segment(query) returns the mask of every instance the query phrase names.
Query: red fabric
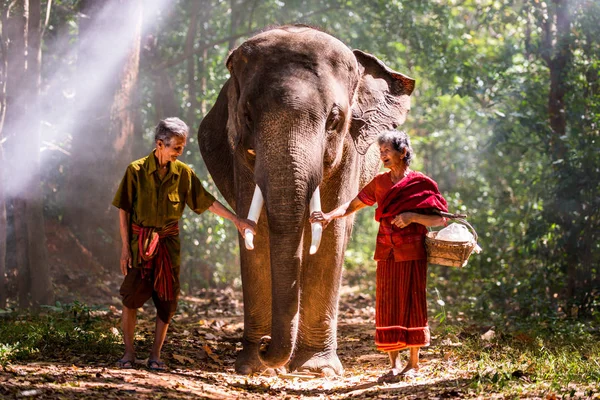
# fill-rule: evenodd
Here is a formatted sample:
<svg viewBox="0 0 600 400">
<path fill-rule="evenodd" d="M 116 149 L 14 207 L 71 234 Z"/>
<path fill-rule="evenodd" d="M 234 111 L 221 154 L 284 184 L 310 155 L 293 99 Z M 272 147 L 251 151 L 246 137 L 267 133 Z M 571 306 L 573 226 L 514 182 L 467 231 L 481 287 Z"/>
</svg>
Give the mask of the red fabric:
<svg viewBox="0 0 600 400">
<path fill-rule="evenodd" d="M 407 176 L 395 184 L 387 193 L 384 200 L 380 203 L 376 211 L 375 219 L 379 221 L 383 218 L 390 217 L 392 218 L 403 212 L 427 209 L 436 209 L 444 212 L 448 211 L 446 201 L 440 193 L 436 182 L 430 178 L 419 172 L 411 171 Z"/>
<path fill-rule="evenodd" d="M 138 252 L 142 266 L 142 277 L 145 277 L 149 272 L 154 272 L 154 289 L 161 300 L 170 301 L 174 300 L 175 296 L 173 285 L 174 280 L 171 261 L 168 250 L 163 240 L 165 238 L 179 235 L 179 227 L 177 222 L 166 226 L 160 230 L 150 227 L 143 227 L 136 224 L 132 224 L 132 233 L 138 235 Z"/>
<path fill-rule="evenodd" d="M 418 347 L 430 345 L 430 332 L 427 320 L 426 286 L 427 274 L 427 264 L 426 260 L 396 262 L 391 258 L 384 261 L 378 261 L 377 266 L 376 301 L 376 329 L 375 342 L 378 349 L 385 352 L 400 350 L 409 347 Z"/>
<path fill-rule="evenodd" d="M 420 224 L 413 223 L 404 228 L 399 228 L 391 223 L 392 219 L 401 212 L 414 211 L 425 213 L 430 213 L 432 209 L 438 209 L 442 211 L 447 211 L 447 203 L 441 195 L 435 182 L 420 172 L 411 171 L 407 176 L 394 185 L 391 180 L 390 172 L 377 175 L 359 194 L 358 198 L 367 205 L 378 204 L 375 217 L 380 223 L 374 258 L 376 260 L 387 260 L 392 253 L 396 262 L 427 259 L 424 243 L 427 228 Z"/>
</svg>

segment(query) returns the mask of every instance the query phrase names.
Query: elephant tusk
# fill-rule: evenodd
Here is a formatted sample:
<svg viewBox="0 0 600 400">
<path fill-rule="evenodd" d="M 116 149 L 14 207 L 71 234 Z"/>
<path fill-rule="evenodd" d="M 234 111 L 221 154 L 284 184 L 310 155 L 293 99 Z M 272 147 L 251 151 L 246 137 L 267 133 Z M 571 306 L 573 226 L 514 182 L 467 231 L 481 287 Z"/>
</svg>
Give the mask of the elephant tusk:
<svg viewBox="0 0 600 400">
<path fill-rule="evenodd" d="M 311 228 L 312 238 L 311 244 L 309 252 L 311 255 L 316 253 L 320 245 L 321 240 L 322 236 L 323 227 L 321 223 L 317 222 L 311 224 Z M 320 190 L 318 186 L 314 192 L 312 197 L 310 201 L 309 208 L 311 214 L 315 211 L 321 211 Z"/>
<path fill-rule="evenodd" d="M 264 203 L 264 199 L 261 191 L 258 185 L 256 185 L 252 200 L 248 214 L 248 219 L 257 222 L 260 216 Z M 253 238 L 254 240 L 254 235 L 250 229 L 245 229 L 245 247 L 249 250 L 254 250 Z"/>
</svg>

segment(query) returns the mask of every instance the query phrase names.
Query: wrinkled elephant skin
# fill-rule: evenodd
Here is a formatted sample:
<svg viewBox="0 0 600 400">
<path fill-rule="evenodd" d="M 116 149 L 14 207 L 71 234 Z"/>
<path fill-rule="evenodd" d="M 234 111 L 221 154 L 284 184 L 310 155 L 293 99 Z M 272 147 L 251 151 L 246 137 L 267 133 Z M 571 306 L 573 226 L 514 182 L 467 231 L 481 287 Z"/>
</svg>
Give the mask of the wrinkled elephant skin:
<svg viewBox="0 0 600 400">
<path fill-rule="evenodd" d="M 256 185 L 262 195 L 253 250 L 248 250 L 240 236 L 241 268 L 244 304 L 244 323 L 243 348 L 236 362 L 236 371 L 244 374 L 284 367 L 290 370 L 310 370 L 332 375 L 344 373 L 336 352 L 338 303 L 344 252 L 352 229 L 353 218 L 336 219 L 323 231 L 319 251 L 310 255 L 311 229 L 308 219 L 312 195 L 319 187 L 322 209 L 329 210 L 353 198 L 379 169 L 378 148 L 372 145 L 380 131 L 394 128 L 403 123 L 409 110 L 414 80 L 387 67 L 375 57 L 358 50 L 353 51 L 331 35 L 306 27 L 287 26 L 268 30 L 249 39 L 232 52 L 227 61 L 230 77 L 223 87 L 216 102 L 201 124 L 198 135 L 201 152 L 209 171 L 222 194 L 240 216 L 247 216 Z"/>
</svg>

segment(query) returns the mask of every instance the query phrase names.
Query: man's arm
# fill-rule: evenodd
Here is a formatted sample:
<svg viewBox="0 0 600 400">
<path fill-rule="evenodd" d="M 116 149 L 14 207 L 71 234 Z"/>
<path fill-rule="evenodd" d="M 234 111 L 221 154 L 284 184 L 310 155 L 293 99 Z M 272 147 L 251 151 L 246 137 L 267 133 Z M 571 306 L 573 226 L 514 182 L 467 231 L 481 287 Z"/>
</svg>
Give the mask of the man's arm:
<svg viewBox="0 0 600 400">
<path fill-rule="evenodd" d="M 256 233 L 256 223 L 252 221 L 247 219 L 241 218 L 235 214 L 223 205 L 216 199 L 208 209 L 210 211 L 215 214 L 227 219 L 233 222 L 236 227 L 243 237 L 245 237 L 245 229 L 250 229 L 254 233 Z"/>
<path fill-rule="evenodd" d="M 122 248 L 120 262 L 121 271 L 123 275 L 127 275 L 128 269 L 132 267 L 132 258 L 130 245 L 129 230 L 129 213 L 122 209 L 119 209 L 120 234 L 122 242 Z"/>
</svg>

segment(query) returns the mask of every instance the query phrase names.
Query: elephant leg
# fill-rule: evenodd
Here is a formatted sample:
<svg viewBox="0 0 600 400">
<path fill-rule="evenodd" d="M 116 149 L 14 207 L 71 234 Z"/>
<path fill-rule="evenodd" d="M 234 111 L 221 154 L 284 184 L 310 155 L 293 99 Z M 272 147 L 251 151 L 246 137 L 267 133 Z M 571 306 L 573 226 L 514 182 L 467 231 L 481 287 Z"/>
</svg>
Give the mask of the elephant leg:
<svg viewBox="0 0 600 400">
<path fill-rule="evenodd" d="M 244 310 L 244 331 L 242 341 L 243 348 L 237 356 L 235 366 L 236 373 L 247 375 L 258 372 L 264 372 L 267 368 L 263 366 L 258 356 L 261 338 L 271 333 L 271 275 L 269 241 L 269 231 L 264 208 L 258 220 L 256 233 L 254 237 L 254 250 L 246 250 L 244 239 L 239 235 L 240 260 Z M 253 173 L 243 166 L 243 161 L 234 164 L 236 185 L 235 189 L 236 197 L 236 215 L 247 217 L 255 187 Z M 237 157 L 243 157 L 242 153 Z"/>
<path fill-rule="evenodd" d="M 235 365 L 236 372 L 247 375 L 252 373 L 265 371 L 267 367 L 263 366 L 258 357 L 258 352 L 261 338 L 271 333 L 271 285 L 268 231 L 266 222 L 260 220 L 254 240 L 255 249 L 251 251 L 245 249 L 243 239 L 240 240 L 241 271 L 243 292 L 244 314 L 244 332 L 242 342 L 243 348 L 237 357 Z"/>
<path fill-rule="evenodd" d="M 302 272 L 302 287 L 300 321 L 297 348 L 289 365 L 290 370 L 304 370 L 321 373 L 327 376 L 343 375 L 343 367 L 337 355 L 337 325 L 338 303 L 342 269 L 344 241 L 346 234 L 346 220 L 336 220 L 330 224 L 324 237 L 319 250 L 315 255 L 306 256 Z"/>
</svg>

